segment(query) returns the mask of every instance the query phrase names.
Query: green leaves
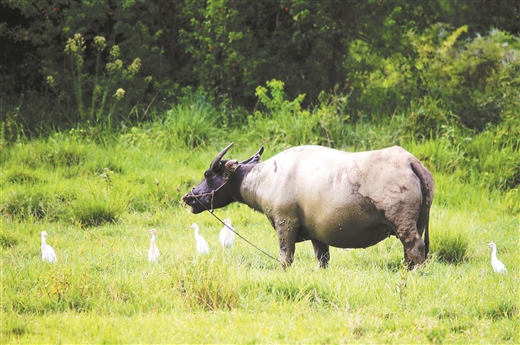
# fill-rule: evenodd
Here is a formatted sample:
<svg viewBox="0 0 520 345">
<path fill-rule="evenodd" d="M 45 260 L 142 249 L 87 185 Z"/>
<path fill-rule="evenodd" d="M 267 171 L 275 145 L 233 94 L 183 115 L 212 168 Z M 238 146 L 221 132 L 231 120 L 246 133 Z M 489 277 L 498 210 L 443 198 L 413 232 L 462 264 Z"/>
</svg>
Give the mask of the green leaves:
<svg viewBox="0 0 520 345">
<path fill-rule="evenodd" d="M 301 104 L 306 94 L 301 94 L 292 101 L 286 100 L 286 96 L 284 90 L 284 82 L 274 79 L 266 83 L 270 90 L 271 97 L 269 97 L 267 89 L 261 86 L 257 87 L 255 94 L 259 99 L 260 102 L 266 106 L 270 113 L 289 113 L 296 114 L 301 111 Z"/>
</svg>

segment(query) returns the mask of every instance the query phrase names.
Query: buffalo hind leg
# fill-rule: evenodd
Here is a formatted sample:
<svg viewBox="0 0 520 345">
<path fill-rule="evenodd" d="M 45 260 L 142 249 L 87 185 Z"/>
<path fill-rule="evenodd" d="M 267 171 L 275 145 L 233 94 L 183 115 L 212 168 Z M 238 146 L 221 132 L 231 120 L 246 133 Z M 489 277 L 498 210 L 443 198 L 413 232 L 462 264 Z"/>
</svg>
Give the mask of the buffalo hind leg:
<svg viewBox="0 0 520 345">
<path fill-rule="evenodd" d="M 397 236 L 403 244 L 405 261 L 407 262 L 409 269 L 412 269 L 423 264 L 426 258 L 426 252 L 425 243 L 419 234 L 415 223 L 411 223 L 406 226 L 401 226 L 396 229 Z"/>
<path fill-rule="evenodd" d="M 330 257 L 329 246 L 317 240 L 311 239 L 313 245 L 316 258 L 318 261 L 320 268 L 327 268 Z"/>
</svg>

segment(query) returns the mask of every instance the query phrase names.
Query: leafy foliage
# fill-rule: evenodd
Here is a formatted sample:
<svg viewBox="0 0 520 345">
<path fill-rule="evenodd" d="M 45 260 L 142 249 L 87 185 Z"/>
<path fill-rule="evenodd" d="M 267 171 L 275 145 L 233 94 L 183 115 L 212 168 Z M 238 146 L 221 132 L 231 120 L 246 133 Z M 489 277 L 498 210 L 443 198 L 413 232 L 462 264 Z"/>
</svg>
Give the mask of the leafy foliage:
<svg viewBox="0 0 520 345">
<path fill-rule="evenodd" d="M 516 65 L 514 35 L 519 32 L 519 13 L 513 2 L 487 2 L 478 4 L 435 2 L 422 3 L 371 1 L 355 4 L 338 1 L 317 2 L 304 0 L 251 2 L 242 0 L 180 1 L 71 1 L 65 0 L 28 2 L 21 0 L 2 0 L 1 30 L 3 51 L 2 65 L 2 137 L 14 140 L 22 133 L 44 132 L 53 127 L 119 127 L 149 120 L 153 115 L 153 107 L 163 111 L 179 99 L 183 87 L 203 88 L 216 104 L 226 103 L 227 122 L 247 122 L 247 115 L 241 108 L 251 111 L 256 103 L 255 88 L 273 79 L 283 81 L 288 98 L 294 99 L 305 92 L 304 107 L 320 103 L 318 96 L 324 92 L 349 94 L 349 104 L 342 116 L 355 122 L 359 119 L 387 116 L 407 108 L 413 100 L 428 107 L 433 103 L 450 118 L 458 118 L 466 125 L 480 130 L 489 122 L 498 123 L 510 99 L 497 92 L 508 83 L 514 88 L 515 67 L 501 68 L 501 59 Z M 476 35 L 490 30 L 492 24 L 499 29 L 488 36 Z M 508 49 L 495 43 L 510 44 Z"/>
</svg>

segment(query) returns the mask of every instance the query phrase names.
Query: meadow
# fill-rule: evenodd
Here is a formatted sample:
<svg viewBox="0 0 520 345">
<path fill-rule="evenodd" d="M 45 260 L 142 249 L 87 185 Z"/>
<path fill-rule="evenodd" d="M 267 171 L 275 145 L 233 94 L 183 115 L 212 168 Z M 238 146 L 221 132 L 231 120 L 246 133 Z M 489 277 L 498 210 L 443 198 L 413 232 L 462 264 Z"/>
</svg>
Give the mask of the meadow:
<svg viewBox="0 0 520 345">
<path fill-rule="evenodd" d="M 407 119 L 396 117 L 386 122 L 361 122 L 346 127 L 326 139 L 344 137 L 344 142 L 335 141 L 333 146 L 347 150 L 365 150 L 400 144 L 421 159 L 435 176 L 435 195 L 430 222 L 431 254 L 425 266 L 411 272 L 404 267 L 402 245 L 394 236 L 368 249 L 344 250 L 332 248 L 329 269 L 319 269 L 309 242 L 297 244 L 295 262 L 285 273 L 277 262 L 238 238 L 230 251 L 223 251 L 217 238 L 222 225 L 209 213 L 193 215 L 181 204 L 181 196 L 200 182 L 214 155 L 230 141 L 236 142 L 226 158 L 246 159 L 264 144 L 263 160 L 296 143 L 315 143 L 317 133 L 307 127 L 309 122 L 264 122 L 251 118 L 248 127 L 214 128 L 203 112 L 182 117 L 189 109 L 178 109 L 163 122 L 128 128 L 120 133 L 75 129 L 2 145 L 0 158 L 1 188 L 1 343 L 520 343 L 519 268 L 518 252 L 520 220 L 518 188 L 498 188 L 507 182 L 486 172 L 499 167 L 506 174 L 509 166 L 498 159 L 512 154 L 511 144 L 495 150 L 496 136 L 484 133 L 470 137 L 456 128 L 447 128 L 435 138 L 418 140 L 401 132 Z M 214 212 L 222 219 L 230 217 L 237 232 L 274 257 L 278 257 L 277 238 L 265 216 L 242 205 L 234 204 Z M 41 261 L 40 234 L 44 229 L 49 235 L 47 240 L 59 257 L 55 265 Z M 498 245 L 498 255 L 508 269 L 508 274 L 494 274 L 490 262 L 490 249 L 484 245 L 492 241 Z M 210 255 L 197 255 L 191 223 L 197 223 L 210 246 Z M 156 264 L 147 261 L 151 227 L 157 229 L 160 258 Z"/>
</svg>

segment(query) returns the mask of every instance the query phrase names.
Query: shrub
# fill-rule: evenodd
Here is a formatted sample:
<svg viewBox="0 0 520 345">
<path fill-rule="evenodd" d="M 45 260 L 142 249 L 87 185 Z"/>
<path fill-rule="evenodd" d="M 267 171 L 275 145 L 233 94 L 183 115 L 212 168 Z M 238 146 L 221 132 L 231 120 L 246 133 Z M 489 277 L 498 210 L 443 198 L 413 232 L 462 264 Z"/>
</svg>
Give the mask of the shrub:
<svg viewBox="0 0 520 345">
<path fill-rule="evenodd" d="M 69 205 L 74 196 L 64 195 L 57 193 L 55 194 L 40 190 L 27 188 L 26 190 L 13 192 L 6 197 L 1 207 L 1 211 L 2 215 L 12 220 L 40 220 L 44 218 L 50 221 L 69 218 Z"/>
<path fill-rule="evenodd" d="M 431 99 L 439 101 L 426 103 L 428 109 L 432 108 L 434 119 L 440 119 L 442 124 L 444 117 L 456 115 L 464 125 L 482 131 L 488 123 L 497 123 L 502 120 L 502 114 L 514 101 L 518 93 L 520 62 L 520 56 L 517 52 L 520 42 L 517 38 L 501 31 L 493 30 L 486 36 L 477 35 L 474 39 L 458 40 L 467 30 L 466 26 L 453 30 L 446 25 L 436 24 L 421 35 L 409 34 L 410 39 L 416 50 L 418 58 L 412 62 L 417 70 L 414 81 L 419 91 L 419 96 L 425 95 L 424 100 Z"/>
<path fill-rule="evenodd" d="M 198 309 L 210 311 L 223 310 L 229 310 L 237 307 L 239 303 L 239 295 L 234 282 L 230 277 L 231 272 L 229 272 L 228 268 L 219 262 L 213 261 L 208 257 L 199 257 L 191 263 L 184 263 L 179 275 L 180 283 L 180 290 L 183 300 L 190 309 Z"/>
<path fill-rule="evenodd" d="M 256 139 L 264 139 L 269 138 L 271 143 L 276 144 L 280 143 L 291 146 L 307 144 L 315 144 L 319 143 L 322 129 L 319 118 L 316 114 L 307 110 L 302 110 L 301 105 L 305 95 L 301 94 L 292 101 L 287 100 L 284 90 L 284 82 L 276 80 L 272 80 L 267 82 L 268 89 L 261 86 L 257 87 L 255 95 L 258 97 L 260 103 L 265 107 L 266 113 L 255 111 L 253 116 L 248 117 L 248 128 L 252 136 Z"/>
<path fill-rule="evenodd" d="M 432 251 L 436 254 L 439 261 L 451 264 L 458 264 L 467 261 L 467 254 L 469 239 L 465 232 L 455 232 L 447 230 L 437 230 L 431 235 Z"/>
<path fill-rule="evenodd" d="M 467 143 L 465 147 L 466 155 L 466 166 L 468 170 L 473 170 L 477 172 L 469 182 L 489 188 L 498 188 L 504 190 L 518 186 L 520 183 L 520 146 L 519 142 L 520 130 L 520 126 L 512 121 L 508 120 L 497 126 L 493 126 L 484 132 L 480 133 Z"/>
<path fill-rule="evenodd" d="M 69 111 L 69 122 L 80 123 L 85 129 L 90 125 L 102 125 L 108 127 L 115 127 L 123 117 L 131 112 L 130 100 L 137 101 L 138 97 L 142 97 L 145 88 L 152 78 L 142 79 L 136 78 L 141 67 L 141 59 L 137 57 L 124 68 L 119 45 L 112 45 L 109 54 L 103 54 L 108 45 L 106 39 L 100 35 L 95 37 L 90 41 L 89 52 L 94 58 L 90 63 L 94 65 L 90 67 L 87 53 L 87 43 L 83 35 L 77 33 L 72 37 L 68 39 L 64 50 L 68 64 L 64 74 L 59 72 L 60 67 L 47 61 L 43 71 L 45 75 L 48 88 L 55 94 L 58 102 L 71 103 L 75 105 Z M 108 61 L 102 66 L 102 59 L 104 55 L 108 56 Z"/>
<path fill-rule="evenodd" d="M 19 243 L 19 239 L 12 234 L 4 232 L 4 229 L 0 234 L 0 247 L 5 249 L 10 248 L 15 246 Z"/>
<path fill-rule="evenodd" d="M 191 149 L 208 142 L 212 139 L 217 137 L 220 131 L 218 123 L 222 120 L 220 116 L 210 102 L 202 89 L 197 90 L 194 94 L 189 87 L 183 90 L 184 96 L 177 105 L 172 105 L 171 109 L 167 111 L 163 123 L 163 130 L 161 131 L 160 140 L 169 148 L 176 148 L 181 145 Z"/>
<path fill-rule="evenodd" d="M 115 222 L 124 211 L 128 199 L 132 197 L 131 192 L 129 195 L 128 190 L 122 191 L 125 187 L 114 187 L 113 182 L 110 176 L 112 172 L 106 169 L 104 173 L 100 175 L 100 179 L 104 180 L 106 184 L 104 190 L 100 190 L 95 187 L 91 187 L 90 193 L 75 201 L 72 207 L 72 218 L 82 226 L 98 226 L 107 223 Z"/>
<path fill-rule="evenodd" d="M 25 171 L 21 169 L 10 172 L 4 180 L 10 183 L 23 184 L 36 184 L 40 182 L 40 178 L 30 171 Z"/>
<path fill-rule="evenodd" d="M 91 226 L 99 226 L 105 223 L 110 223 L 116 221 L 121 213 L 122 210 L 108 202 L 101 202 L 93 198 L 89 198 L 75 203 L 73 209 L 73 217 L 80 225 L 88 227 Z"/>
</svg>

